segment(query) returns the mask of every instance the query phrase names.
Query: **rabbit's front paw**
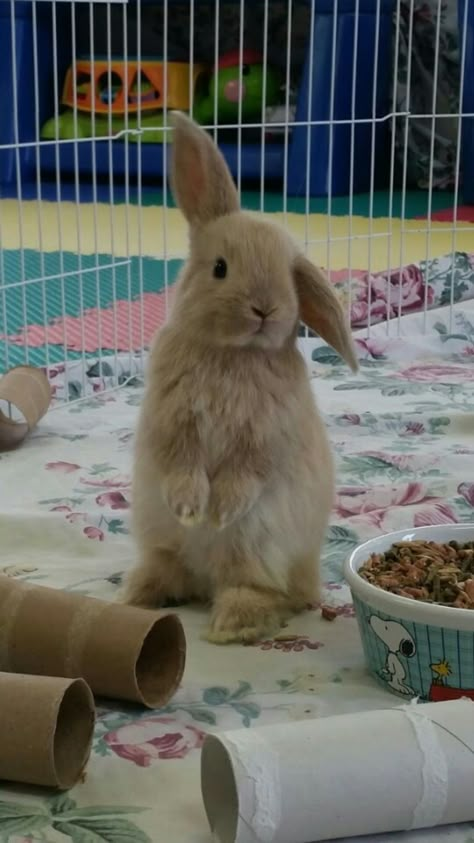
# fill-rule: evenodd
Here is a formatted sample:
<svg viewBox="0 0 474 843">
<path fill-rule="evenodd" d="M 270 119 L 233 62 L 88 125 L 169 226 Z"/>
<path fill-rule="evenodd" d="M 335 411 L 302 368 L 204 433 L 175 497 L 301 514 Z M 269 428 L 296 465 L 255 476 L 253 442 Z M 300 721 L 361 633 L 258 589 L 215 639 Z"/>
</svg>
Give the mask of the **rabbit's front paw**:
<svg viewBox="0 0 474 843">
<path fill-rule="evenodd" d="M 197 526 L 203 522 L 206 514 L 209 498 L 209 483 L 206 473 L 202 471 L 191 474 L 181 474 L 168 477 L 164 485 L 165 498 L 172 513 L 183 526 L 190 527 Z"/>
</svg>

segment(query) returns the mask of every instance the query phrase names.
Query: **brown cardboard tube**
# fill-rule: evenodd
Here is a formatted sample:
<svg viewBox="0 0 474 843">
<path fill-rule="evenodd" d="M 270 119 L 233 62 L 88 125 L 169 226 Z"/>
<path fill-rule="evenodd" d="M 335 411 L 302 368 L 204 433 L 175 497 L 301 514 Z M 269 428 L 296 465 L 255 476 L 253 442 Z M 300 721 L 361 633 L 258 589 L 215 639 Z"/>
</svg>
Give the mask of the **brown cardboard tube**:
<svg viewBox="0 0 474 843">
<path fill-rule="evenodd" d="M 0 402 L 7 402 L 10 408 L 15 408 L 17 413 L 9 415 L 0 408 L 0 450 L 10 450 L 18 445 L 36 425 L 48 410 L 51 400 L 51 389 L 47 377 L 42 370 L 28 366 L 20 366 L 10 370 L 0 378 Z"/>
<path fill-rule="evenodd" d="M 44 676 L 82 677 L 96 695 L 142 703 L 151 709 L 164 706 L 179 686 L 184 669 L 186 645 L 182 624 L 176 614 L 161 615 L 154 611 L 136 608 L 36 585 L 0 575 L 0 670 Z"/>
<path fill-rule="evenodd" d="M 0 673 L 0 779 L 27 784 L 69 789 L 80 779 L 88 760 L 92 743 L 95 718 L 94 700 L 88 685 L 81 679 L 68 679 Z"/>
</svg>

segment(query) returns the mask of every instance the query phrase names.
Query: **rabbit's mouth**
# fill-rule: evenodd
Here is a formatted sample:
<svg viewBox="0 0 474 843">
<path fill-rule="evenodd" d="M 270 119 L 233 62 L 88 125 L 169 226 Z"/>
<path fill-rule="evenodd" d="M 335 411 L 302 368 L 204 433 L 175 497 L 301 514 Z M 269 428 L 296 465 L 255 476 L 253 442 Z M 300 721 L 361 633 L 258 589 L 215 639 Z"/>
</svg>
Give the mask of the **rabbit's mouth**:
<svg viewBox="0 0 474 843">
<path fill-rule="evenodd" d="M 290 325 L 285 321 L 269 318 L 251 320 L 253 321 L 252 328 L 249 337 L 249 344 L 267 348 L 281 348 L 288 335 Z"/>
</svg>

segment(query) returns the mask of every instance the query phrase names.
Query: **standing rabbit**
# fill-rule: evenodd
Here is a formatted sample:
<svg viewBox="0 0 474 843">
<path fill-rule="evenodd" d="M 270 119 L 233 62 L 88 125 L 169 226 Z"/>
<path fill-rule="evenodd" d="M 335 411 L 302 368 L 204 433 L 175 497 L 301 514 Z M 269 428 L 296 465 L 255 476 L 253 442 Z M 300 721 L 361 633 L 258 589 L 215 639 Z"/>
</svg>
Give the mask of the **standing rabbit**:
<svg viewBox="0 0 474 843">
<path fill-rule="evenodd" d="M 299 318 L 330 343 L 355 371 L 357 367 L 354 349 L 340 304 L 324 275 L 304 256 L 286 232 L 268 221 L 240 211 L 237 192 L 224 160 L 208 135 L 186 116 L 175 113 L 172 170 L 173 194 L 190 227 L 190 255 L 181 275 L 170 320 L 156 337 L 150 359 L 147 386 L 137 431 L 133 489 L 133 528 L 140 556 L 126 583 L 123 600 L 137 606 L 158 607 L 168 600 L 200 599 L 213 605 L 207 639 L 217 643 L 254 641 L 275 632 L 291 613 L 300 611 L 318 598 L 319 559 L 333 499 L 333 461 L 325 429 L 314 402 L 305 362 L 296 345 Z"/>
</svg>

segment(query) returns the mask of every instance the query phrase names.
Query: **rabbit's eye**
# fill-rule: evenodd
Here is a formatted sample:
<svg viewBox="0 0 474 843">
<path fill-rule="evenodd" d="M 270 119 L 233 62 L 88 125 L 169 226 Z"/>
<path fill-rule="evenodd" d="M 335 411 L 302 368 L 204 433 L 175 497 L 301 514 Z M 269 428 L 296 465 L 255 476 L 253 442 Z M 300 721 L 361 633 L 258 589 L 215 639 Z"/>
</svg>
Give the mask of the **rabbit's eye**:
<svg viewBox="0 0 474 843">
<path fill-rule="evenodd" d="M 227 265 L 226 261 L 222 258 L 218 258 L 215 262 L 214 267 L 213 274 L 215 278 L 220 279 L 224 279 L 227 274 Z"/>
</svg>

